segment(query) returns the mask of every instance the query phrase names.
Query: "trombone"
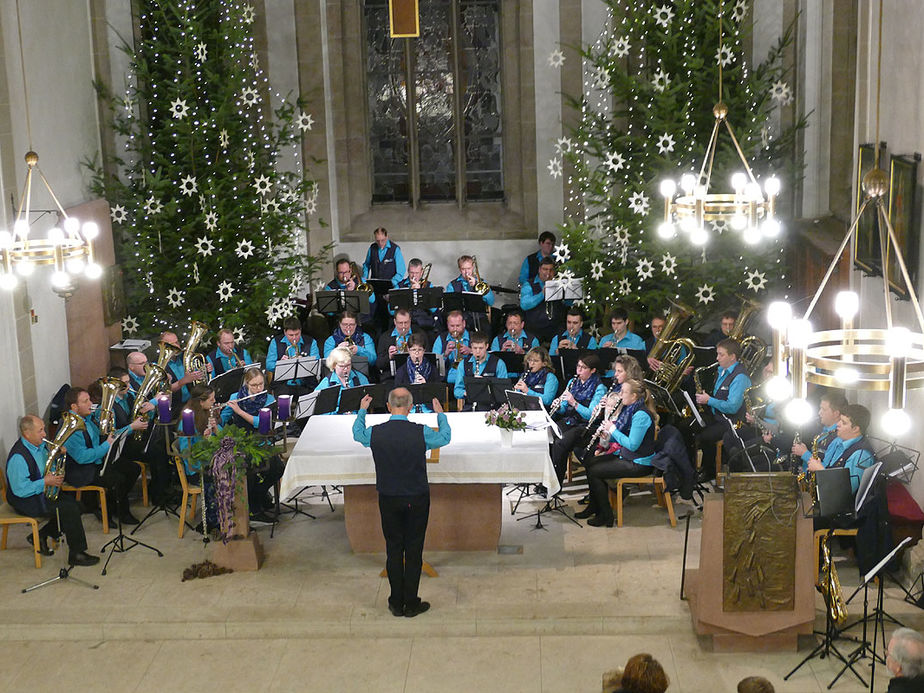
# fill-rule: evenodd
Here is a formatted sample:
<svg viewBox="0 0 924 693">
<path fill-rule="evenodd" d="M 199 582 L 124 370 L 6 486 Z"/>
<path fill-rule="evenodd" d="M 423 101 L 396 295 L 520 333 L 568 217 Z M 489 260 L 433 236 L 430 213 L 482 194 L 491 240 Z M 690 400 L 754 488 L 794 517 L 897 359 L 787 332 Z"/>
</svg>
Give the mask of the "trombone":
<svg viewBox="0 0 924 693">
<path fill-rule="evenodd" d="M 354 290 L 364 293 L 371 294 L 373 291 L 373 287 L 367 282 L 361 282 L 361 273 L 357 265 L 354 261 L 350 261 L 350 266 L 352 273 L 352 277 L 356 285 Z"/>
<path fill-rule="evenodd" d="M 473 286 L 473 291 L 482 295 L 486 295 L 490 291 L 490 287 L 487 283 L 483 281 L 480 275 L 476 256 L 472 256 L 473 268 L 473 272 L 477 283 Z"/>
</svg>

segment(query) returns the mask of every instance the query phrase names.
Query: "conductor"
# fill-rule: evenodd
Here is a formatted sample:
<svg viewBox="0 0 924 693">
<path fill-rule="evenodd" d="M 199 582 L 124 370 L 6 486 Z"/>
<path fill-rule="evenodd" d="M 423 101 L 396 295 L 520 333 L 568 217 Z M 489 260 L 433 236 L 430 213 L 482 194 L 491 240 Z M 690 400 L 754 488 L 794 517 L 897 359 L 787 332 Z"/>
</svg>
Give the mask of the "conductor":
<svg viewBox="0 0 924 693">
<path fill-rule="evenodd" d="M 353 439 L 371 449 L 376 471 L 376 482 L 383 533 L 386 543 L 386 566 L 391 591 L 387 606 L 394 616 L 414 617 L 428 610 L 431 604 L 418 598 L 418 589 L 422 565 L 422 554 L 429 514 L 430 500 L 426 466 L 426 450 L 438 448 L 448 444 L 451 437 L 450 426 L 438 399 L 433 398 L 432 407 L 437 414 L 438 432 L 427 426 L 408 421 L 407 416 L 413 405 L 413 397 L 407 389 L 398 387 L 388 394 L 388 408 L 391 416 L 386 422 L 370 427 L 365 426 L 365 416 L 373 397 L 367 395 L 362 399 L 353 428 Z"/>
</svg>

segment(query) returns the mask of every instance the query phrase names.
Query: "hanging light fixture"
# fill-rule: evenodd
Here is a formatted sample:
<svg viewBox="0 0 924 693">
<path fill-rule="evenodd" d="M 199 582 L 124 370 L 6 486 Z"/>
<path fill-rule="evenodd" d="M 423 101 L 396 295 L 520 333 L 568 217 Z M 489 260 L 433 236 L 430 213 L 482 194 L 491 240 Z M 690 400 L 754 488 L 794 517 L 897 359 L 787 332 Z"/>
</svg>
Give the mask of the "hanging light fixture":
<svg viewBox="0 0 924 693">
<path fill-rule="evenodd" d="M 713 108 L 714 124 L 699 174 L 685 173 L 680 177 L 679 184 L 673 179 L 664 179 L 659 186 L 664 200 L 664 220 L 656 230 L 662 239 L 668 240 L 676 236 L 678 229 L 687 235 L 693 245 L 703 245 L 710 239 L 705 222 L 723 222 L 741 234 L 745 243 L 754 244 L 765 238 L 773 238 L 779 235 L 781 227 L 775 215 L 775 200 L 780 190 L 780 180 L 772 175 L 761 186 L 749 165 L 728 119 L 728 107 L 723 100 L 723 82 L 722 61 L 719 57 L 718 101 Z M 731 192 L 721 193 L 711 191 L 713 165 L 719 134 L 723 126 L 729 135 L 743 167 L 743 171 L 736 172 L 731 179 Z M 719 5 L 719 56 L 721 56 L 723 44 L 722 15 L 724 2 Z"/>
<path fill-rule="evenodd" d="M 39 157 L 33 149 L 19 0 L 16 5 L 25 111 L 29 150 L 25 156 L 27 169 L 25 181 L 18 203 L 15 219 L 11 229 L 0 228 L 0 288 L 11 291 L 18 285 L 19 277 L 27 277 L 33 274 L 37 266 L 54 266 L 50 280 L 54 291 L 66 299 L 74 293 L 73 276 L 82 274 L 92 279 L 100 278 L 102 270 L 95 260 L 92 242 L 99 234 L 98 226 L 93 222 L 82 223 L 66 213 L 38 165 Z M 36 173 L 54 203 L 59 224 L 49 229 L 45 237 L 38 237 L 33 232 L 31 221 L 33 184 Z"/>
<path fill-rule="evenodd" d="M 881 82 L 882 22 L 883 3 L 879 1 L 879 54 L 877 66 L 876 130 L 875 165 L 863 178 L 860 192 L 864 198 L 803 317 L 793 320 L 791 307 L 784 303 L 772 303 L 768 311 L 768 322 L 773 333 L 774 355 L 773 361 L 774 373 L 766 387 L 767 395 L 779 402 L 793 395 L 784 410 L 787 417 L 796 424 L 805 423 L 814 413 L 805 396 L 807 383 L 889 393 L 888 407 L 881 420 L 882 430 L 896 437 L 910 430 L 911 420 L 904 407 L 907 389 L 924 387 L 924 316 L 893 228 L 889 219 L 884 199 L 889 189 L 888 177 L 879 166 L 879 87 Z M 836 296 L 834 308 L 840 319 L 840 329 L 814 332 L 810 320 L 812 312 L 845 252 L 863 214 L 868 208 L 875 212 L 878 222 L 886 325 L 885 329 L 856 327 L 855 320 L 859 310 L 859 296 L 853 291 L 841 291 Z M 888 254 L 894 254 L 918 323 L 918 332 L 893 323 L 887 260 Z"/>
</svg>

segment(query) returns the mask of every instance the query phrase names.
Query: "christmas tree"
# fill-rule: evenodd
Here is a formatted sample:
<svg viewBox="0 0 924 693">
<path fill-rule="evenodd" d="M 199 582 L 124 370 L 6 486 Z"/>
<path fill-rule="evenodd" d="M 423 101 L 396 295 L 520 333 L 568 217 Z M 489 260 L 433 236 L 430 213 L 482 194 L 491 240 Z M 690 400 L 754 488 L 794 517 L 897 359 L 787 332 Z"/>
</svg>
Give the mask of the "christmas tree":
<svg viewBox="0 0 924 693">
<path fill-rule="evenodd" d="M 699 172 L 714 123 L 713 107 L 718 101 L 719 70 L 721 66 L 728 117 L 751 167 L 758 176 L 777 175 L 786 188 L 794 179 L 799 167 L 787 156 L 803 120 L 777 133 L 771 119 L 774 109 L 792 100 L 782 63 L 783 51 L 792 40 L 790 27 L 759 65 L 749 66 L 743 48 L 749 41 L 747 0 L 722 5 L 714 0 L 677 0 L 660 5 L 622 0 L 606 0 L 610 21 L 596 42 L 581 49 L 586 78 L 583 95 L 569 99 L 579 116 L 575 127 L 555 145 L 559 155 L 548 164 L 551 175 L 562 174 L 564 160 L 572 164 L 560 245 L 556 249 L 557 259 L 564 262 L 560 277 L 585 277 L 585 303 L 595 319 L 618 301 L 638 319 L 666 308 L 670 300 L 701 308 L 740 305 L 740 294 L 758 298 L 777 282 L 786 282 L 781 238 L 749 246 L 740 233 L 715 223 L 705 246 L 696 247 L 683 237 L 665 241 L 657 236 L 657 227 L 664 220 L 660 180 L 687 172 Z M 743 168 L 729 137 L 719 138 L 712 175 L 713 187 L 730 190 L 729 177 Z M 550 64 L 561 63 L 560 51 L 551 55 Z M 720 45 L 719 14 L 723 14 Z"/>
<path fill-rule="evenodd" d="M 238 339 L 259 347 L 284 317 L 294 311 L 287 298 L 307 286 L 323 259 L 305 254 L 307 218 L 316 212 L 317 186 L 299 170 L 285 170 L 280 163 L 281 154 L 294 155 L 297 169 L 302 134 L 313 126 L 312 118 L 298 103 L 270 94 L 268 80 L 261 70 L 253 39 L 254 7 L 238 0 L 140 0 L 135 46 L 122 46 L 131 58 L 123 92 L 97 84 L 98 91 L 110 106 L 113 129 L 124 142 L 124 152 L 110 163 L 90 162 L 95 191 L 110 202 L 118 261 L 124 272 L 127 313 L 122 330 L 151 335 L 165 329 L 185 329 L 191 320 L 233 329 Z"/>
</svg>

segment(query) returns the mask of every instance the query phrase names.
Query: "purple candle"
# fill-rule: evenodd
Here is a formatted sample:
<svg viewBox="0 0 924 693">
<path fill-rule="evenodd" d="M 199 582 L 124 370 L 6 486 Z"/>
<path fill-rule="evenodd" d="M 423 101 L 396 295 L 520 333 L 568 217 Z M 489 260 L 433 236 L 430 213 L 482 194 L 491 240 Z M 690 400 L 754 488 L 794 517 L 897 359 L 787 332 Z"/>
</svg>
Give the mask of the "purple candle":
<svg viewBox="0 0 924 693">
<path fill-rule="evenodd" d="M 259 425 L 258 429 L 259 433 L 264 435 L 269 434 L 271 426 L 271 411 L 267 408 L 262 408 L 259 412 Z"/>
<path fill-rule="evenodd" d="M 291 414 L 291 395 L 280 395 L 278 399 L 278 419 L 281 421 L 288 421 Z"/>
<path fill-rule="evenodd" d="M 159 422 L 163 424 L 171 423 L 171 398 L 165 395 L 162 395 L 157 398 L 157 402 Z"/>
<path fill-rule="evenodd" d="M 194 416 L 192 409 L 185 408 L 182 413 L 182 422 L 181 426 L 183 435 L 192 436 L 196 434 Z"/>
</svg>

